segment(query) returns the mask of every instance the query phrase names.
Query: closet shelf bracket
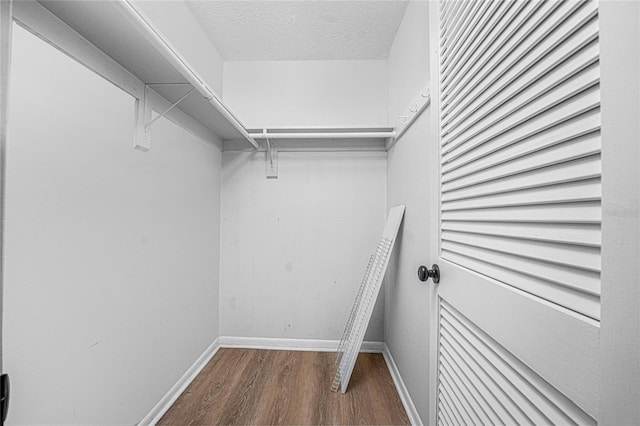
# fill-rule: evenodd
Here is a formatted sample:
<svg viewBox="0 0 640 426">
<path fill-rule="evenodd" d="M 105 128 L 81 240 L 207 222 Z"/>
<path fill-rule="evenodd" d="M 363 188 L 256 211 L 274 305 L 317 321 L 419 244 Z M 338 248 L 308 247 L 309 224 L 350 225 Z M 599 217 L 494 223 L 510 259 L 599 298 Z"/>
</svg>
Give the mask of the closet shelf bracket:
<svg viewBox="0 0 640 426">
<path fill-rule="evenodd" d="M 134 149 L 135 149 L 147 152 L 150 148 L 151 137 L 150 130 L 151 126 L 158 120 L 164 116 L 189 96 L 196 88 L 192 87 L 181 97 L 162 112 L 152 119 L 152 110 L 149 99 L 149 87 L 153 84 L 145 84 L 143 95 L 143 99 L 136 99 L 135 108 L 136 120 L 135 120 L 134 143 Z"/>
<path fill-rule="evenodd" d="M 151 127 L 151 125 L 161 118 L 185 99 L 196 89 L 192 87 L 191 89 L 180 98 L 161 113 L 152 120 L 145 125 L 147 129 Z"/>
<path fill-rule="evenodd" d="M 396 134 L 393 138 L 389 140 L 385 147 L 387 151 L 391 149 L 418 118 L 427 108 L 431 102 L 431 96 L 430 83 L 426 83 L 428 84 L 420 91 L 419 95 L 414 97 L 412 102 L 403 115 L 397 116 L 398 122 L 396 126 Z"/>
<path fill-rule="evenodd" d="M 262 136 L 265 140 L 266 148 L 266 178 L 278 178 L 278 152 L 275 147 L 270 140 L 267 131 L 266 127 L 263 131 Z"/>
</svg>

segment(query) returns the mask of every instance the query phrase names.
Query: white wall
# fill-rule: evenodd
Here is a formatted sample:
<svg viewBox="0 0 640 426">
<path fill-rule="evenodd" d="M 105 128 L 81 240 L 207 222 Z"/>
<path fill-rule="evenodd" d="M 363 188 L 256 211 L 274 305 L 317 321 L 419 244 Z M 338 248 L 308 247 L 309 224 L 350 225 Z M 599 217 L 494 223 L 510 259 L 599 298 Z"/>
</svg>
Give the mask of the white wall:
<svg viewBox="0 0 640 426">
<path fill-rule="evenodd" d="M 416 272 L 419 265 L 430 265 L 433 257 L 429 252 L 429 220 L 433 207 L 428 206 L 428 176 L 429 152 L 428 147 L 431 109 L 427 108 L 412 126 L 389 152 L 387 175 L 387 205 L 406 204 L 404 223 L 401 229 L 385 280 L 385 339 L 422 421 L 426 423 L 429 418 L 429 313 L 431 285 L 418 282 Z M 389 114 L 391 119 L 408 108 L 410 102 L 429 81 L 429 71 L 428 2 L 410 2 L 389 56 Z"/>
<path fill-rule="evenodd" d="M 340 338 L 369 259 L 381 235 L 386 215 L 386 153 L 279 153 L 279 179 L 265 179 L 265 153 L 224 152 L 223 156 L 222 195 L 220 334 L 226 336 L 335 340 Z M 365 340 L 383 341 L 383 300 L 379 299 Z"/>
<path fill-rule="evenodd" d="M 387 60 L 388 84 L 388 107 L 389 123 L 393 125 L 397 124 L 398 120 L 397 116 L 406 114 L 411 103 L 429 81 L 429 35 L 427 22 L 428 10 L 428 2 L 422 1 L 410 1 L 408 5 L 402 22 L 399 28 Z"/>
<path fill-rule="evenodd" d="M 133 123 L 133 98 L 18 27 L 14 35 L 6 196 L 4 348 L 5 370 L 11 375 L 12 391 L 8 424 L 134 424 L 140 420 L 218 335 L 218 319 L 220 150 L 199 140 L 164 119 L 154 124 L 152 150 L 146 154 L 132 149 Z"/>
<path fill-rule="evenodd" d="M 155 0 L 135 0 L 135 5 L 140 10 L 151 20 L 156 27 L 170 42 L 199 75 L 204 79 L 207 84 L 220 98 L 223 94 L 223 59 L 215 46 L 209 39 L 189 9 L 184 0 L 161 1 Z"/>
<path fill-rule="evenodd" d="M 272 61 L 224 62 L 224 100 L 249 128 L 301 126 L 344 126 L 349 125 L 378 126 L 387 124 L 386 61 L 373 60 L 369 61 Z"/>
<path fill-rule="evenodd" d="M 405 218 L 385 278 L 385 341 L 396 363 L 414 403 L 424 423 L 428 420 L 429 340 L 429 284 L 421 283 L 417 278 L 417 268 L 421 265 L 431 266 L 432 257 L 429 252 L 429 241 L 428 222 L 430 218 L 427 196 L 428 177 L 425 165 L 427 161 L 427 139 L 430 123 L 429 114 L 431 109 L 427 109 L 389 153 L 388 166 L 388 205 L 406 204 Z"/>
</svg>

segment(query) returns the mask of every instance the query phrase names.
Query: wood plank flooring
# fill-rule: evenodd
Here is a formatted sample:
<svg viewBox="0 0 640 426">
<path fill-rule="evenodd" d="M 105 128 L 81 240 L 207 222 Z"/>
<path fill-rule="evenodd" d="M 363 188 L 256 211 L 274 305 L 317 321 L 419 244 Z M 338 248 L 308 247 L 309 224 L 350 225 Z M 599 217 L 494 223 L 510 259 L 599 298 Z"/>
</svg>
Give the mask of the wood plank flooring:
<svg viewBox="0 0 640 426">
<path fill-rule="evenodd" d="M 378 354 L 360 354 L 358 359 L 346 394 L 334 393 L 330 391 L 334 370 L 333 364 L 336 353 L 324 352 L 284 351 L 222 348 L 217 353 L 158 423 L 158 425 L 299 425 L 378 424 L 393 425 L 410 424 L 382 355 Z"/>
</svg>

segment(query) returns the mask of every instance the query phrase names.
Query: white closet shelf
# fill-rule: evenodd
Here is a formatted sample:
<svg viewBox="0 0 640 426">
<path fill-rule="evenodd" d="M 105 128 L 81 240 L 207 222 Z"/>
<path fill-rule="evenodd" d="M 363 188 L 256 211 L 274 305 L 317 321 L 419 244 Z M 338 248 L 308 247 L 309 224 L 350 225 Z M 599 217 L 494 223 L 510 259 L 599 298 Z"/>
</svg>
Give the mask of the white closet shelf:
<svg viewBox="0 0 640 426">
<path fill-rule="evenodd" d="M 63 0 L 25 0 L 15 4 L 14 17 L 19 23 L 140 100 L 146 97 L 147 90 L 159 113 L 176 118 L 198 135 L 214 143 L 226 151 L 251 150 L 267 150 L 267 142 L 264 128 L 248 129 L 215 94 L 170 43 L 158 31 L 146 17 L 127 0 L 89 1 Z M 312 127 L 274 127 L 265 130 L 276 151 L 386 151 L 398 134 L 393 126 L 354 126 Z M 146 127 L 155 121 L 147 115 L 140 120 Z"/>
<path fill-rule="evenodd" d="M 387 143 L 395 137 L 396 132 L 394 127 L 384 126 L 362 126 L 354 127 L 292 127 L 254 128 L 248 129 L 249 135 L 254 139 L 260 141 L 261 150 L 265 149 L 267 137 L 278 151 L 385 151 Z M 231 151 L 244 150 L 242 141 L 234 140 L 225 141 L 224 150 Z"/>
<path fill-rule="evenodd" d="M 172 104 L 177 101 L 193 88 L 193 92 L 177 105 L 179 109 L 209 130 L 221 140 L 243 140 L 245 145 L 257 147 L 257 142 L 251 138 L 240 120 L 234 115 L 176 51 L 138 10 L 127 1 L 49 1 L 38 1 L 46 9 L 142 82 L 146 84 Z"/>
</svg>

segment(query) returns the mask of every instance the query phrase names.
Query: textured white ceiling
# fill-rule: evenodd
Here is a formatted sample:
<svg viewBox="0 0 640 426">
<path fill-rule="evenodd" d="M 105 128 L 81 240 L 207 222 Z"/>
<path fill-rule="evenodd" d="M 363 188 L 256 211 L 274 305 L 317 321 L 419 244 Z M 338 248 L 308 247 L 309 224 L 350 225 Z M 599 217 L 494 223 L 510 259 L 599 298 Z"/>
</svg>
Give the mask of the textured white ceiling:
<svg viewBox="0 0 640 426">
<path fill-rule="evenodd" d="M 386 58 L 404 14 L 408 0 L 382 1 L 376 0 L 352 1 L 304 0 L 300 1 L 252 0 L 221 1 L 217 0 L 186 0 L 194 15 L 225 60 L 358 60 Z"/>
</svg>

